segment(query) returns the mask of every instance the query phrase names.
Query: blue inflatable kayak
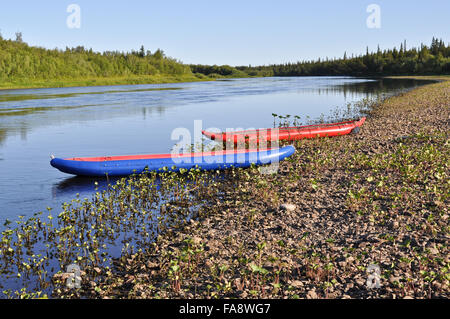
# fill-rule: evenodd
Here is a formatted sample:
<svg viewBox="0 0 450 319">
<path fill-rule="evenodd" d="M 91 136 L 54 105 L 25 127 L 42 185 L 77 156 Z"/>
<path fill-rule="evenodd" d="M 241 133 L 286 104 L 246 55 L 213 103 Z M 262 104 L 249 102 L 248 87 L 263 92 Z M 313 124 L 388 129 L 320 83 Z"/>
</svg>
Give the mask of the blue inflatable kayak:
<svg viewBox="0 0 450 319">
<path fill-rule="evenodd" d="M 139 155 L 125 156 L 100 157 L 80 158 L 53 158 L 50 163 L 52 166 L 65 173 L 83 176 L 123 176 L 140 173 L 146 170 L 151 171 L 178 171 L 181 169 L 188 169 L 197 168 L 205 170 L 211 170 L 224 169 L 232 167 L 248 167 L 252 164 L 259 165 L 274 163 L 280 161 L 293 154 L 296 149 L 292 146 L 286 146 L 281 148 L 250 150 L 232 150 L 194 153 L 172 154 Z"/>
</svg>

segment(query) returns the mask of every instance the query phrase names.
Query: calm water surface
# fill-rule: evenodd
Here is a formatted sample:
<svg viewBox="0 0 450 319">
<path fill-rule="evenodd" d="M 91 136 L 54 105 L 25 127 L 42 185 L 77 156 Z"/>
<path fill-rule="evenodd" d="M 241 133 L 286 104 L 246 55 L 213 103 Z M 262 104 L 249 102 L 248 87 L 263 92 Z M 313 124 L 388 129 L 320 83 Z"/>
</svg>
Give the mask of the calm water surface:
<svg viewBox="0 0 450 319">
<path fill-rule="evenodd" d="M 314 119 L 323 115 L 327 116 L 338 107 L 344 107 L 347 103 L 382 94 L 411 88 L 428 82 L 412 80 L 380 80 L 339 77 L 289 77 L 282 78 L 237 79 L 220 81 L 176 84 L 116 86 L 70 88 L 15 90 L 0 91 L 0 229 L 6 218 L 16 220 L 19 215 L 31 216 L 35 212 L 44 211 L 49 207 L 59 210 L 61 203 L 72 200 L 78 192 L 82 198 L 89 198 L 94 191 L 94 179 L 76 178 L 66 175 L 51 167 L 49 163 L 51 154 L 61 157 L 74 157 L 160 153 L 169 153 L 176 141 L 171 139 L 172 129 L 182 126 L 193 131 L 194 120 L 202 120 L 203 128 L 254 128 L 273 127 L 272 113 L 297 115 Z"/>
</svg>

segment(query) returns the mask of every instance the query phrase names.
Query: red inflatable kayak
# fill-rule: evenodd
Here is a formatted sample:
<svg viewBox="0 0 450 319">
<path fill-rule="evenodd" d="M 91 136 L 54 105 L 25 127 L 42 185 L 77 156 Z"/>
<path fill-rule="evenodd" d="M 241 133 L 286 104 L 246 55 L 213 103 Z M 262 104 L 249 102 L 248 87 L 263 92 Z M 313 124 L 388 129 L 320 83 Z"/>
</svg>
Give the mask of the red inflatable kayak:
<svg viewBox="0 0 450 319">
<path fill-rule="evenodd" d="M 271 141 L 276 139 L 281 140 L 295 140 L 307 138 L 326 137 L 345 135 L 350 133 L 355 129 L 359 128 L 365 121 L 366 117 L 362 117 L 360 120 L 356 120 L 336 123 L 322 124 L 272 129 L 266 129 L 250 130 L 221 133 L 216 133 L 205 131 L 201 131 L 204 135 L 213 140 L 222 141 L 234 141 L 234 143 L 238 143 L 238 141 L 258 141 L 261 139 L 266 139 L 266 141 Z"/>
</svg>

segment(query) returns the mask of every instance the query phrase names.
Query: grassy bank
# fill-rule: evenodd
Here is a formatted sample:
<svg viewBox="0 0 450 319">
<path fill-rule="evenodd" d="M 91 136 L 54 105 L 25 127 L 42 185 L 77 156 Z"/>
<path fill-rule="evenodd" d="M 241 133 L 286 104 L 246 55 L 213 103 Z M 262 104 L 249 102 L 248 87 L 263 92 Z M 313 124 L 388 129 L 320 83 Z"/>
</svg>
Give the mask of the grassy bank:
<svg viewBox="0 0 450 319">
<path fill-rule="evenodd" d="M 190 82 L 214 80 L 211 78 L 198 74 L 197 75 L 191 74 L 183 74 L 181 75 L 145 75 L 137 76 L 115 77 L 99 77 L 93 78 L 71 79 L 44 80 L 40 79 L 36 80 L 18 80 L 9 82 L 0 82 L 0 90 L 13 89 L 42 88 L 74 87 L 87 86 L 101 86 L 124 85 L 149 84 L 160 84 L 171 83 Z"/>
<path fill-rule="evenodd" d="M 152 175 L 122 180 L 113 188 L 97 193 L 92 200 L 76 199 L 55 213 L 39 214 L 29 220 L 11 223 L 3 233 L 0 243 L 0 274 L 13 282 L 32 281 L 25 291 L 6 291 L 9 296 L 35 297 L 51 290 L 54 297 L 123 298 L 377 298 L 446 298 L 450 297 L 449 280 L 449 226 L 448 221 L 449 167 L 450 157 L 448 145 L 450 106 L 450 81 L 444 81 L 389 98 L 373 109 L 359 134 L 330 139 L 302 140 L 295 143 L 298 152 L 281 164 L 278 173 L 273 175 L 261 174 L 257 168 L 227 171 L 222 175 L 192 171 L 179 174 Z M 65 266 L 76 262 L 82 269 L 82 287 L 71 291 L 65 287 Z M 378 265 L 381 275 L 379 289 L 367 289 L 367 269 L 371 264 Z M 114 241 L 121 253 L 115 255 L 108 249 Z"/>
</svg>

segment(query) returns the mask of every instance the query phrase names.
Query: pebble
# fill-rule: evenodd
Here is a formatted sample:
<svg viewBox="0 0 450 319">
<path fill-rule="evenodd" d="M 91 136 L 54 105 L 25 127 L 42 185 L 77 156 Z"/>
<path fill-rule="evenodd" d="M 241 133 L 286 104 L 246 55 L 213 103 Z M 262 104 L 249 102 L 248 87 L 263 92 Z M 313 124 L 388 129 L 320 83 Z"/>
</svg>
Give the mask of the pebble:
<svg viewBox="0 0 450 319">
<path fill-rule="evenodd" d="M 308 292 L 306 297 L 308 298 L 306 299 L 318 299 L 317 293 L 316 293 L 314 289 L 309 291 Z"/>
<path fill-rule="evenodd" d="M 281 205 L 280 208 L 282 210 L 290 211 L 294 211 L 296 209 L 296 205 L 287 203 L 285 203 Z"/>
<path fill-rule="evenodd" d="M 366 285 L 366 280 L 362 279 L 363 278 L 358 278 L 356 281 L 356 283 L 360 286 Z"/>
<path fill-rule="evenodd" d="M 304 286 L 302 285 L 304 285 L 302 281 L 298 280 L 295 280 L 290 283 L 292 287 L 293 286 L 295 288 L 300 288 Z"/>
<path fill-rule="evenodd" d="M 352 263 L 355 259 L 355 258 L 351 256 L 347 258 L 346 261 L 348 263 Z"/>
</svg>

